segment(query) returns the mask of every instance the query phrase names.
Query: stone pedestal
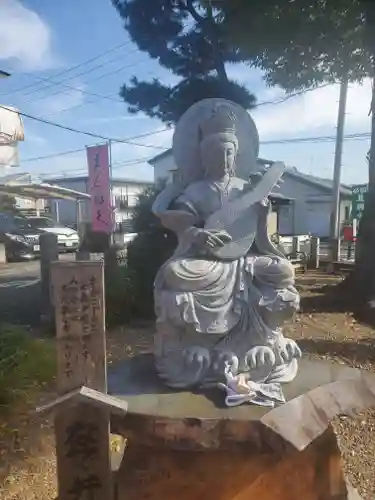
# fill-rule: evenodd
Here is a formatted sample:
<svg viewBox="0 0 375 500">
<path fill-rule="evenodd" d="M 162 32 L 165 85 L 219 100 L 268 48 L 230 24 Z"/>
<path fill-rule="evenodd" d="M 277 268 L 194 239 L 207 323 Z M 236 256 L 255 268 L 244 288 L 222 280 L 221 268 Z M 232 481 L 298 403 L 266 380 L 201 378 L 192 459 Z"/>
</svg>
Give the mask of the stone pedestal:
<svg viewBox="0 0 375 500">
<path fill-rule="evenodd" d="M 129 412 L 124 418 L 112 417 L 112 431 L 129 439 L 119 476 L 119 499 L 136 500 L 211 500 L 248 500 L 255 498 L 263 500 L 336 500 L 357 498 L 347 485 L 342 469 L 341 459 L 335 435 L 329 422 L 337 414 L 358 411 L 375 404 L 375 376 L 337 364 L 303 360 L 298 377 L 283 388 L 289 403 L 271 410 L 249 405 L 232 408 L 224 408 L 224 394 L 218 390 L 192 393 L 171 391 L 160 382 L 154 373 L 152 355 L 141 355 L 114 367 L 109 373 L 109 391 L 117 397 L 126 399 L 129 405 Z"/>
</svg>

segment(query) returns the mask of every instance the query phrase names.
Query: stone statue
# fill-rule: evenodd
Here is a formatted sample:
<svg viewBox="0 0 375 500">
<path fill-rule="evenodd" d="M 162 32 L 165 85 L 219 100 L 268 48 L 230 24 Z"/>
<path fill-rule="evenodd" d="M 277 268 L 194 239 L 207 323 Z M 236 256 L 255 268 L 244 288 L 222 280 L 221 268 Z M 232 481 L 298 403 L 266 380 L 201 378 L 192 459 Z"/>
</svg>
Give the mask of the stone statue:
<svg viewBox="0 0 375 500">
<path fill-rule="evenodd" d="M 270 206 L 268 196 L 279 181 L 285 166 L 278 162 L 265 171 L 257 167 L 259 140 L 255 125 L 248 113 L 234 103 L 221 99 L 206 99 L 190 107 L 176 126 L 173 142 L 173 150 L 178 169 L 178 180 L 166 186 L 154 203 L 153 210 L 164 226 L 176 232 L 179 243 L 174 255 L 158 270 L 154 285 L 155 309 L 157 318 L 154 353 L 157 372 L 166 385 L 175 388 L 205 387 L 217 384 L 227 390 L 227 405 L 249 402 L 269 405 L 285 401 L 279 384 L 291 381 L 297 374 L 297 359 L 301 353 L 295 341 L 284 338 L 281 329 L 284 320 L 292 316 L 299 306 L 299 296 L 294 286 L 294 269 L 290 263 L 270 241 L 267 231 L 267 217 Z"/>
</svg>

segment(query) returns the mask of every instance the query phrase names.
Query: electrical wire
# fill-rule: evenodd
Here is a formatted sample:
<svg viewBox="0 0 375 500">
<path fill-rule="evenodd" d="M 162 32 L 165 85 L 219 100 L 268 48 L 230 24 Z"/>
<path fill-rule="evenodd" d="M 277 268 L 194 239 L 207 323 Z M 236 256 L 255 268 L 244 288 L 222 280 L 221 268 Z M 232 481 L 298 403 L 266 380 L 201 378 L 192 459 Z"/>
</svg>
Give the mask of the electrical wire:
<svg viewBox="0 0 375 500">
<path fill-rule="evenodd" d="M 261 106 L 268 105 L 276 105 L 281 104 L 289 100 L 290 99 L 300 95 L 330 86 L 333 83 L 325 83 L 327 84 L 318 85 L 312 88 L 303 90 L 300 90 L 289 94 L 283 98 L 267 101 L 263 101 L 256 104 L 254 109 L 255 109 Z"/>
<path fill-rule="evenodd" d="M 87 147 L 76 149 L 64 151 L 58 153 L 54 153 L 42 156 L 23 159 L 21 163 L 33 162 L 40 161 L 57 157 L 73 154 L 85 151 Z M 165 128 L 152 132 L 130 137 L 126 140 L 130 140 L 142 138 L 158 134 L 167 131 L 171 130 L 169 126 Z M 117 141 L 112 141 L 115 142 Z"/>
<path fill-rule="evenodd" d="M 39 89 L 25 93 L 24 92 L 24 96 L 27 96 L 36 93 L 34 92 L 44 91 L 49 88 L 57 85 L 61 85 L 63 82 L 71 80 L 80 76 L 86 75 L 109 64 L 110 63 L 118 61 L 119 57 L 118 56 L 102 64 L 95 66 L 94 67 L 72 76 L 69 76 L 53 84 L 48 85 L 41 89 Z M 112 74 L 116 74 L 117 72 L 121 71 L 126 68 L 131 67 L 135 64 L 133 63 L 130 64 L 105 74 L 91 80 L 92 81 L 96 81 L 101 79 Z M 34 99 L 24 102 L 24 105 L 50 97 L 51 97 L 64 92 L 64 91 L 59 90 L 51 94 L 44 96 L 40 96 Z M 138 51 L 136 48 L 135 50 L 130 53 L 130 55 Z"/>
<path fill-rule="evenodd" d="M 299 138 L 265 141 L 260 144 L 283 144 L 309 142 L 313 143 L 322 142 L 334 142 L 336 138 L 335 136 L 319 136 L 321 137 Z M 117 169 L 148 162 L 154 158 L 154 156 L 146 157 L 138 157 L 123 161 L 118 161 L 113 163 L 113 169 Z M 85 148 L 68 151 L 62 153 L 58 153 L 51 155 L 47 155 L 43 157 L 30 158 L 22 161 L 24 162 L 37 161 L 51 158 L 65 154 L 73 154 L 73 153 L 85 151 Z M 370 133 L 361 133 L 359 134 L 349 134 L 344 137 L 345 140 L 361 140 L 370 138 Z M 87 169 L 81 168 L 76 169 L 70 169 L 59 173 L 62 179 L 63 178 L 73 173 L 77 174 L 81 173 L 82 175 L 87 174 Z M 39 174 L 39 177 L 43 176 L 46 177 L 51 177 L 51 174 Z M 164 131 L 169 129 L 155 132 L 156 133 Z"/>
<path fill-rule="evenodd" d="M 112 48 L 95 56 L 80 63 L 65 69 L 57 73 L 50 77 L 48 77 L 44 80 L 50 80 L 57 77 L 79 68 L 84 66 L 108 54 L 125 47 L 129 45 L 132 41 L 128 41 L 125 43 L 123 43 Z M 0 96 L 11 95 L 15 93 L 21 92 L 26 89 L 32 87 L 38 86 L 40 83 L 36 82 L 23 86 L 22 86 L 7 92 L 0 93 Z"/>
<path fill-rule="evenodd" d="M 144 157 L 135 158 L 123 161 L 117 161 L 112 164 L 112 171 L 117 169 L 131 166 L 136 165 L 147 162 L 153 158 L 153 157 L 148 156 Z M 83 168 L 78 168 L 74 169 L 70 169 L 65 171 L 60 172 L 58 177 L 54 176 L 53 179 L 65 178 L 72 173 L 74 173 L 77 175 L 87 175 L 87 169 Z M 38 174 L 38 177 L 51 178 L 51 174 Z"/>
<path fill-rule="evenodd" d="M 124 143 L 142 147 L 156 149 L 166 150 L 169 149 L 164 147 L 153 145 L 149 145 L 138 143 L 133 142 L 129 140 L 123 139 L 113 138 L 106 136 L 82 130 L 67 126 L 38 117 L 22 112 L 8 108 L 4 106 L 0 105 L 0 108 L 12 112 L 16 113 L 21 116 L 25 117 L 38 122 L 75 133 L 84 135 L 108 141 L 119 143 Z"/>
</svg>

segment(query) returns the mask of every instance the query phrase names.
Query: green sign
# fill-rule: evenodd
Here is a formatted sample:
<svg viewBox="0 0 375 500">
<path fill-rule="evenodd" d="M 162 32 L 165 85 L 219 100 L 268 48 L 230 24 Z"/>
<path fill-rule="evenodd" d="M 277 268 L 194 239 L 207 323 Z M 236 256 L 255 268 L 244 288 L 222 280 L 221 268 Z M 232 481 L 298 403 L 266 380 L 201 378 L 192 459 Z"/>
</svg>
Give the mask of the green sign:
<svg viewBox="0 0 375 500">
<path fill-rule="evenodd" d="M 352 186 L 352 218 L 358 220 L 361 218 L 364 208 L 364 202 L 365 196 L 368 190 L 368 184 L 362 184 L 360 185 L 356 185 Z"/>
</svg>

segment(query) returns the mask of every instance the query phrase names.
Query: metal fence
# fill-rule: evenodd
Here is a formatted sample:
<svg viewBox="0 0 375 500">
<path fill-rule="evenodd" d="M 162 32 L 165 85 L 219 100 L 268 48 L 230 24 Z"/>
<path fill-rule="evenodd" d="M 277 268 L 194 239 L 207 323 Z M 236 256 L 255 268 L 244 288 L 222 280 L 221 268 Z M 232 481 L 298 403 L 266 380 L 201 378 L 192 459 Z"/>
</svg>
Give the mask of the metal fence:
<svg viewBox="0 0 375 500">
<path fill-rule="evenodd" d="M 355 262 L 355 243 L 345 242 L 341 242 L 340 249 L 340 261 Z M 320 241 L 319 248 L 319 260 L 324 263 L 325 262 L 331 262 L 331 256 L 330 243 L 327 241 Z M 286 238 L 281 238 L 279 245 L 280 247 L 286 255 L 293 255 L 294 250 L 295 248 L 293 244 L 293 237 Z M 308 259 L 311 255 L 311 238 L 301 240 L 298 246 L 300 255 L 304 254 Z"/>
</svg>

